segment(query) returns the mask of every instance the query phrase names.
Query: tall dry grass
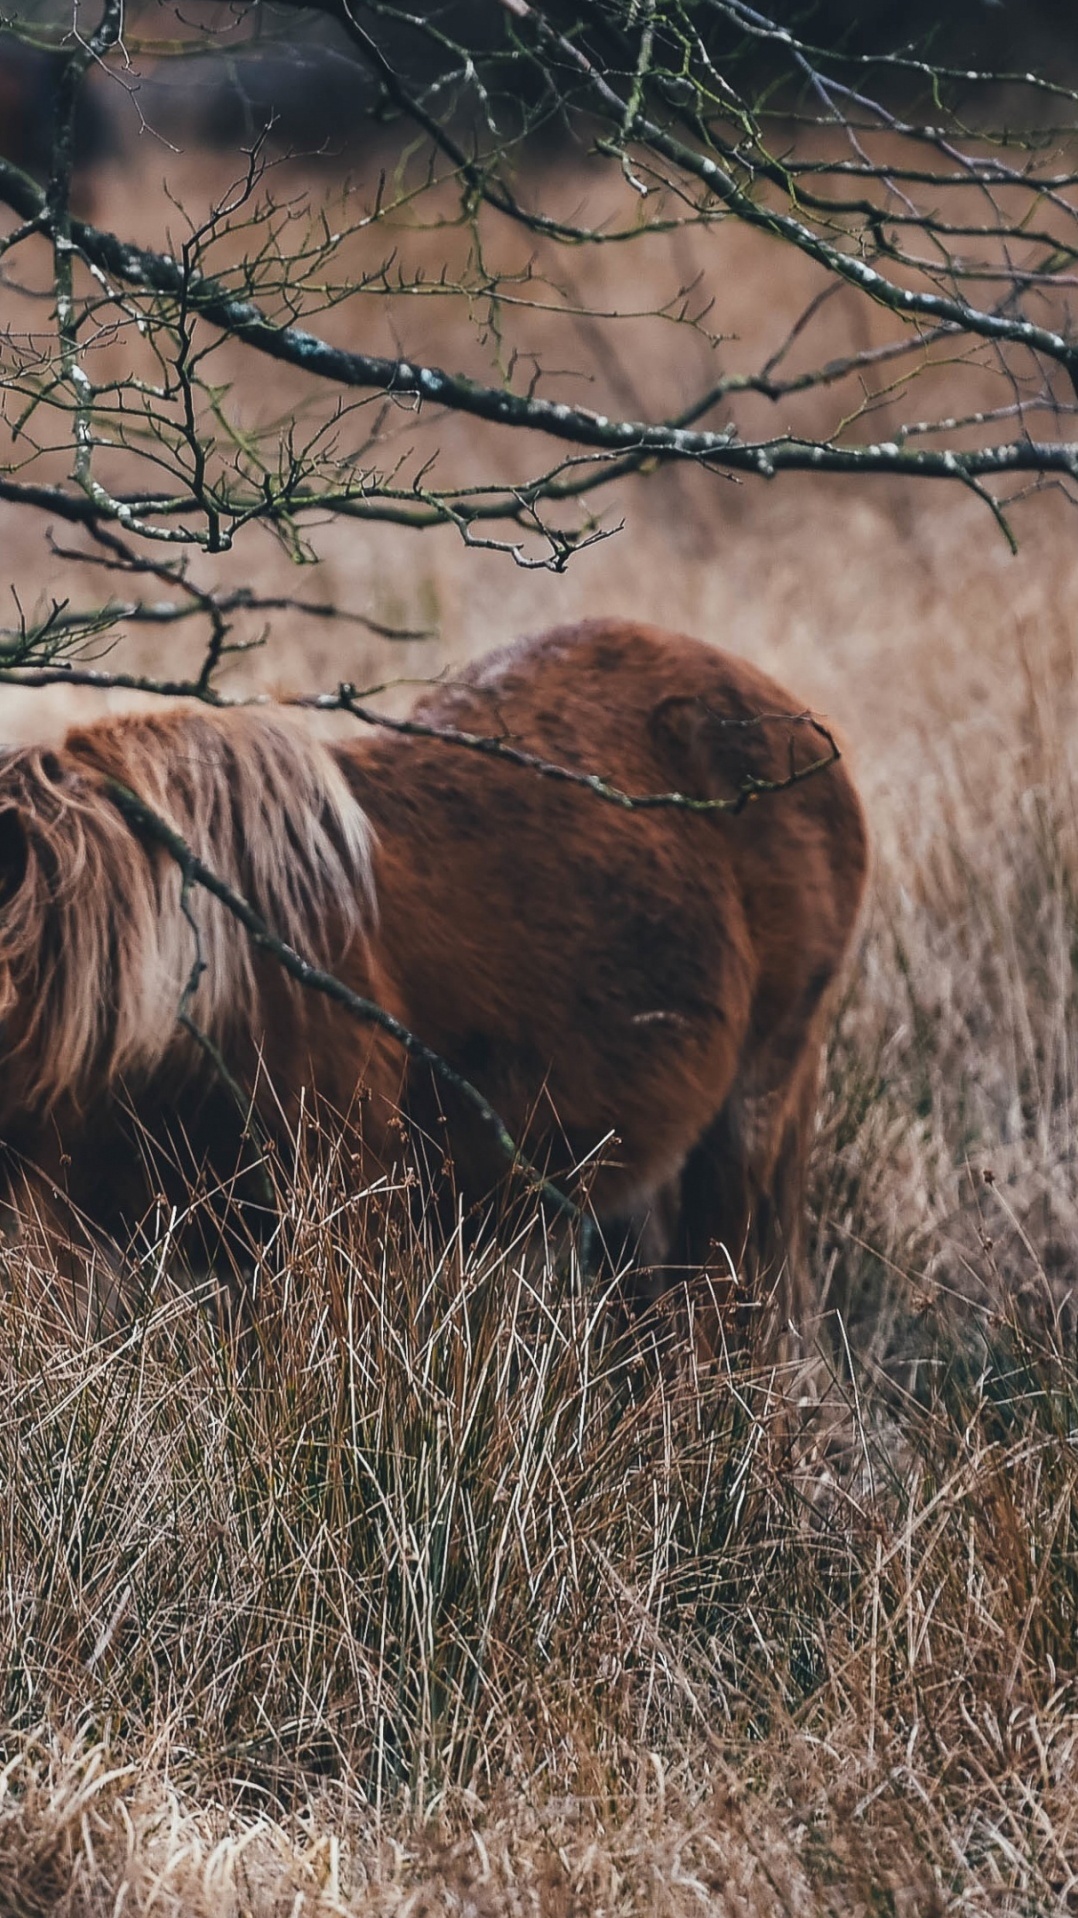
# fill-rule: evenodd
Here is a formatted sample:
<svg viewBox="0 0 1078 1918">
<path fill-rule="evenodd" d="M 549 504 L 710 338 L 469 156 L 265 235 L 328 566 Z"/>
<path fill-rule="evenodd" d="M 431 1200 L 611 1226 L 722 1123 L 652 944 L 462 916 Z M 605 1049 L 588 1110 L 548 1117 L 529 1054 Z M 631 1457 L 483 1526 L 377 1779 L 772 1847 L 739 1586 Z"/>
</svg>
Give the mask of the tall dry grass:
<svg viewBox="0 0 1078 1918">
<path fill-rule="evenodd" d="M 1078 1593 L 1078 1368 L 1073 1311 L 1078 818 L 1067 722 L 1071 686 L 1058 658 L 1029 663 L 1019 729 L 1005 752 L 938 753 L 883 842 L 870 918 L 833 1045 L 814 1169 L 815 1263 L 825 1307 L 813 1362 L 787 1377 L 744 1360 L 713 1375 L 665 1375 L 618 1342 L 604 1300 L 564 1251 L 543 1260 L 528 1241 L 471 1252 L 373 1240 L 361 1197 L 307 1176 L 292 1190 L 278 1277 L 263 1279 L 260 1353 L 241 1364 L 209 1309 L 147 1266 L 147 1307 L 123 1333 L 51 1329 L 18 1281 L 3 1304 L 0 1545 L 6 1766 L 0 1809 L 0 1909 L 200 1912 L 1058 1910 L 1078 1885 L 1075 1640 Z"/>
<path fill-rule="evenodd" d="M 1050 498 L 1024 510 L 1022 555 L 1012 562 L 974 501 L 801 486 L 768 493 L 675 476 L 624 499 L 632 535 L 586 554 L 562 581 L 515 573 L 507 561 L 352 528 L 327 538 L 326 589 L 370 610 L 438 626 L 440 639 L 394 655 L 403 673 L 423 672 L 522 628 L 596 609 L 640 612 L 723 640 L 775 670 L 847 727 L 878 845 L 873 895 L 830 1054 L 813 1171 L 813 1258 L 822 1308 L 812 1360 L 784 1375 L 747 1356 L 713 1374 L 661 1373 L 616 1339 L 612 1314 L 564 1247 L 381 1245 L 348 1186 L 303 1175 L 287 1193 L 284 1255 L 263 1279 L 258 1353 L 235 1351 L 209 1304 L 170 1283 L 167 1228 L 146 1263 L 146 1306 L 122 1333 L 49 1323 L 23 1249 L 0 1307 L 0 1911 L 46 1913 L 592 1913 L 1052 1912 L 1070 1907 L 1078 1884 L 1076 1198 L 1078 847 L 1071 520 Z M 263 677 L 291 686 L 386 666 L 358 644 L 299 623 L 276 634 Z M 742 328 L 789 324 L 762 253 L 730 279 Z M 4 728 L 37 731 L 42 707 L 6 695 Z M 17 562 L 43 588 L 45 563 L 25 546 Z"/>
</svg>

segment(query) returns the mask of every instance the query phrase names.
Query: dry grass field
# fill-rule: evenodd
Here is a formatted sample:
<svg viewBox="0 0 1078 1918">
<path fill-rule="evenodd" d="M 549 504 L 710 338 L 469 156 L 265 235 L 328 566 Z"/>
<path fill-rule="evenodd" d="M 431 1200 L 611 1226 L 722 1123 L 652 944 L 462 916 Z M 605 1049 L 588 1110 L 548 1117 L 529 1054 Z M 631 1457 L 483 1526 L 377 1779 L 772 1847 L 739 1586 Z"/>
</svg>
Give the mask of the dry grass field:
<svg viewBox="0 0 1078 1918">
<path fill-rule="evenodd" d="M 123 1332 L 50 1328 L 18 1259 L 0 1310 L 0 1911 L 9 1914 L 473 1918 L 979 1912 L 1022 1915 L 1073 1909 L 1078 1893 L 1078 759 L 1078 520 L 1049 492 L 1018 508 L 1014 559 L 982 506 L 961 492 L 787 481 L 768 489 L 679 471 L 642 481 L 609 504 L 627 527 L 553 577 L 437 535 L 346 524 L 328 529 L 300 589 L 436 635 L 389 649 L 354 631 L 289 616 L 243 669 L 278 690 L 428 674 L 515 633 L 603 609 L 692 630 L 757 660 L 842 724 L 869 806 L 877 852 L 872 894 L 830 1055 L 813 1165 L 813 1256 L 822 1308 L 813 1360 L 789 1376 L 753 1363 L 664 1381 L 615 1343 L 603 1302 L 569 1260 L 511 1243 L 475 1256 L 371 1243 L 356 1194 L 299 1173 L 288 1199 L 286 1274 L 264 1303 L 261 1360 L 242 1374 L 203 1302 L 167 1288 L 168 1220 L 152 1304 Z M 780 339 L 807 288 L 775 283 L 767 243 L 739 240 L 711 260 L 723 331 Z M 627 327 L 624 365 L 602 366 L 644 405 L 688 382 L 701 340 L 672 326 Z M 4 508 L 5 567 L 26 603 L 81 584 Z M 417 300 L 375 310 L 415 354 L 462 359 L 457 310 Z M 70 696 L 3 693 L 0 729 L 11 738 L 56 728 L 76 704 Z M 298 590 L 284 556 L 254 539 L 231 562 L 274 590 Z M 631 306 L 630 267 L 603 253 L 593 303 Z M 126 217 L 119 167 L 97 189 L 101 224 Z M 456 425 L 457 452 L 483 466 L 506 456 Z M 146 167 L 147 230 L 160 213 Z M 549 354 L 542 315 L 524 318 Z"/>
</svg>

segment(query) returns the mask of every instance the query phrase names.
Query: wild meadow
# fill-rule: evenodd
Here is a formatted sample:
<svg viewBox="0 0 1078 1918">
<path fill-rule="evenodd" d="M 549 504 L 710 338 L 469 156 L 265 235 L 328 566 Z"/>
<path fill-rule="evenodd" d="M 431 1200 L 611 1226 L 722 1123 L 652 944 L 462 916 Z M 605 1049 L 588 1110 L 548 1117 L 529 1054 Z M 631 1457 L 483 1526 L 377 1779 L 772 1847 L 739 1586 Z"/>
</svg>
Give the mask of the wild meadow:
<svg viewBox="0 0 1078 1918">
<path fill-rule="evenodd" d="M 32 1227 L 8 1256 L 0 1322 L 0 1907 L 17 1918 L 49 1914 L 352 1915 L 655 1914 L 1047 1913 L 1071 1908 L 1078 1888 L 1078 1184 L 1078 717 L 1074 509 L 1045 491 L 1015 509 L 1016 558 L 977 498 L 898 480 L 733 481 L 674 468 L 617 491 L 603 540 L 554 576 L 463 545 L 456 536 L 338 523 L 301 588 L 426 637 L 397 642 L 284 612 L 236 676 L 286 694 L 336 682 L 411 684 L 516 633 L 602 610 L 656 619 L 753 657 L 839 724 L 869 809 L 876 852 L 871 894 L 830 1047 L 811 1173 L 812 1263 L 820 1309 L 797 1365 L 774 1366 L 763 1339 L 713 1365 L 654 1365 L 631 1344 L 572 1244 L 536 1230 L 476 1247 L 425 1230 L 386 1242 L 344 1167 L 279 1164 L 281 1239 L 261 1281 L 254 1343 L 229 1339 L 211 1296 L 183 1284 L 169 1258 L 176 1219 L 155 1220 L 141 1309 L 119 1329 L 62 1319 Z M 734 342 L 789 330 L 806 290 L 775 277 L 767 242 L 734 238 L 723 268 Z M 625 362 L 608 370 L 631 393 L 677 392 L 696 334 L 627 322 Z M 100 708 L 102 695 L 2 691 L 0 730 L 31 738 Z M 0 528 L 22 603 L 48 598 L 54 563 L 6 506 Z M 445 352 L 445 306 L 415 298 L 398 322 L 415 351 Z M 267 591 L 296 591 L 290 561 L 254 540 L 232 562 Z M 603 253 L 589 301 L 630 308 L 633 268 Z M 114 225 L 132 175 L 120 159 L 100 170 L 96 218 Z M 170 160 L 195 197 L 203 162 Z"/>
</svg>

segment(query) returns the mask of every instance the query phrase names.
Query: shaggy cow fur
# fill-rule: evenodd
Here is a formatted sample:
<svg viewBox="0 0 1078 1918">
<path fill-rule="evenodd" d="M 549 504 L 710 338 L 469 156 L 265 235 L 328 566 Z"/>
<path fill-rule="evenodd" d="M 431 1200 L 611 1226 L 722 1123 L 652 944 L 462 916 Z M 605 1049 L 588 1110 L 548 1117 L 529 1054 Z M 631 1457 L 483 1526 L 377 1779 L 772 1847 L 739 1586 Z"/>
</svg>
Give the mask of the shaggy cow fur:
<svg viewBox="0 0 1078 1918">
<path fill-rule="evenodd" d="M 216 900 L 183 885 L 167 850 L 133 833 L 110 797 L 109 780 L 135 791 L 287 941 L 390 1010 L 478 1087 L 549 1176 L 571 1182 L 583 1165 L 589 1206 L 614 1249 L 632 1241 L 659 1290 L 678 1272 L 782 1272 L 786 1310 L 804 1311 L 803 1192 L 822 1040 L 864 889 L 867 855 L 863 813 L 844 762 L 732 812 L 626 807 L 452 740 L 384 733 L 329 747 L 280 714 L 252 708 L 126 715 L 72 731 L 58 750 L 28 749 L 0 757 L 0 1137 L 21 1166 L 34 1166 L 113 1236 L 137 1223 L 139 1183 L 117 1173 L 118 1114 L 135 1113 L 143 1137 L 183 1134 L 189 1165 L 237 1152 L 236 1084 L 256 1097 L 260 1126 L 286 1138 L 308 1092 L 353 1136 L 365 1178 L 400 1154 L 399 1105 L 417 1141 L 449 1142 L 456 1189 L 469 1199 L 488 1198 L 505 1173 L 473 1116 L 426 1072 L 408 1072 L 388 1037 L 289 982 Z M 735 799 L 751 782 L 780 782 L 821 757 L 821 737 L 800 719 L 798 702 L 751 666 L 705 645 L 626 622 L 594 621 L 522 642 L 483 660 L 421 701 L 414 717 L 437 731 L 489 737 L 632 794 Z M 182 1008 L 207 1037 L 200 1047 L 176 1017 Z M 228 1069 L 232 1099 L 215 1082 L 214 1057 Z"/>
</svg>

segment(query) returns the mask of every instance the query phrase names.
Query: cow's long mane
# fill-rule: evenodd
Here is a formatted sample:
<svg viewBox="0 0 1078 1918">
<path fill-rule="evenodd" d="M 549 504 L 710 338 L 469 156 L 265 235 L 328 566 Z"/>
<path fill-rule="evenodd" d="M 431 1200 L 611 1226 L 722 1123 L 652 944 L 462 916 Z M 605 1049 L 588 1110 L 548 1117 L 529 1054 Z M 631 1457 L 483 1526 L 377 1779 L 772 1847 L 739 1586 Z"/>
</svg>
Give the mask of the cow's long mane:
<svg viewBox="0 0 1078 1918">
<path fill-rule="evenodd" d="M 371 830 L 330 749 L 282 715 L 250 710 L 215 712 L 196 708 L 114 718 L 71 732 L 59 749 L 33 747 L 0 753 L 0 1021 L 10 1021 L 5 1070 L 18 1078 L 21 1109 L 46 1113 L 62 1099 L 80 1103 L 122 1080 L 137 1082 L 185 1047 L 176 1020 L 199 949 L 204 968 L 189 1007 L 197 1025 L 219 1044 L 232 1029 L 257 1030 L 257 967 L 249 937 L 228 909 L 197 886 L 185 895 L 178 867 L 165 851 L 142 843 L 108 795 L 107 779 L 120 780 L 169 823 L 200 858 L 253 905 L 275 934 L 328 964 L 374 925 Z"/>
</svg>

